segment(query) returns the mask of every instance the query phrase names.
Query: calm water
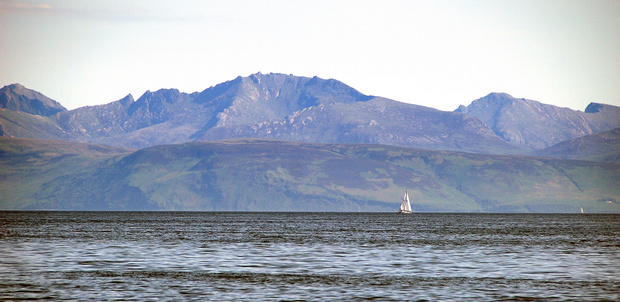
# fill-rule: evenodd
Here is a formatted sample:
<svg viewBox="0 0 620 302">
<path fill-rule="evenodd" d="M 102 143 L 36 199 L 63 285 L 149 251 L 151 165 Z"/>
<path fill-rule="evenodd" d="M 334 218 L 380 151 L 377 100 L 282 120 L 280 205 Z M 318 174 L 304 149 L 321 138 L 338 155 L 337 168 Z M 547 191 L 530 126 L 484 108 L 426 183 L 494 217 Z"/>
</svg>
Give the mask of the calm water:
<svg viewBox="0 0 620 302">
<path fill-rule="evenodd" d="M 95 300 L 381 300 L 479 301 L 510 300 L 516 301 L 620 300 L 620 215 L 460 214 L 411 214 L 272 213 L 102 212 L 0 212 L 0 299 Z"/>
</svg>

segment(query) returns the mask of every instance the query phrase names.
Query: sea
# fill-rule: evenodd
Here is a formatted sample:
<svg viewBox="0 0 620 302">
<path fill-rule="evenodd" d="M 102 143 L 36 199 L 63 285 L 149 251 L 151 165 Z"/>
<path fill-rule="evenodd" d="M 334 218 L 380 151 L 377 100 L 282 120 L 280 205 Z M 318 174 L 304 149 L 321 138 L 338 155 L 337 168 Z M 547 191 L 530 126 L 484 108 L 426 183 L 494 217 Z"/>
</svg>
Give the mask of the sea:
<svg viewBox="0 0 620 302">
<path fill-rule="evenodd" d="M 273 213 L 251 212 L 10 212 L 0 212 L 0 300 L 198 301 L 620 301 L 620 214 L 487 214 L 415 213 L 407 215 L 392 213 Z"/>
</svg>

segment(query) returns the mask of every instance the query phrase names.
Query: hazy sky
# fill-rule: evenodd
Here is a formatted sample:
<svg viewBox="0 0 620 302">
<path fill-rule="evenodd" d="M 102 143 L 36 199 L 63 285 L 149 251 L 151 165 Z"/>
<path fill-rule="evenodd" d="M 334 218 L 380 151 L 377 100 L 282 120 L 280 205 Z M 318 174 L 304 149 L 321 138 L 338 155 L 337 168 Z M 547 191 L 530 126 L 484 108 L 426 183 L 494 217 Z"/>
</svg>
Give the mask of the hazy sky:
<svg viewBox="0 0 620 302">
<path fill-rule="evenodd" d="M 117 0 L 95 1 L 71 0 L 0 0 L 0 86 L 18 82 L 60 102 L 69 109 L 112 102 L 132 93 L 136 99 L 147 90 L 175 88 L 188 93 L 199 91 L 228 80 L 258 72 L 270 72 L 338 79 L 364 93 L 445 110 L 453 110 L 491 92 L 506 92 L 512 95 L 579 110 L 592 101 L 620 105 L 620 1 L 565 1 L 501 1 L 388 1 L 291 0 L 287 1 L 191 1 Z"/>
</svg>

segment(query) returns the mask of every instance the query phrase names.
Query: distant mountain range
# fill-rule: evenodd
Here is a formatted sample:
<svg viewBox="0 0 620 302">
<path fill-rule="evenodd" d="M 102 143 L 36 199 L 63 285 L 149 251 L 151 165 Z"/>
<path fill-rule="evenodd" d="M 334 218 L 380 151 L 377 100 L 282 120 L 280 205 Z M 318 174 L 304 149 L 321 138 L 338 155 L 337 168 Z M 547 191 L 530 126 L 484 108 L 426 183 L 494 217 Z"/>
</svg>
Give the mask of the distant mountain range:
<svg viewBox="0 0 620 302">
<path fill-rule="evenodd" d="M 19 85 L 10 85 L 0 90 L 0 99 L 10 99 L 1 106 L 7 110 L 0 110 L 0 135 L 6 136 L 63 140 L 138 148 L 167 144 L 240 138 L 254 138 L 326 143 L 348 143 L 379 144 L 428 149 L 493 154 L 529 154 L 567 140 L 620 127 L 620 107 L 593 103 L 583 112 L 539 103 L 534 101 L 514 98 L 506 94 L 493 93 L 453 112 L 448 112 L 363 94 L 339 81 L 279 74 L 256 74 L 246 77 L 240 77 L 195 93 L 187 94 L 174 89 L 164 89 L 153 92 L 148 91 L 135 101 L 131 95 L 117 101 L 99 106 L 89 106 L 67 111 L 58 103 Z"/>
<path fill-rule="evenodd" d="M 413 211 L 474 212 L 542 212 L 579 213 L 581 208 L 588 212 L 620 212 L 620 165 L 616 164 L 511 155 L 490 155 L 417 149 L 380 145 L 354 144 L 323 144 L 266 140 L 242 140 L 190 143 L 149 147 L 138 151 L 117 147 L 58 141 L 0 137 L 0 209 L 107 210 L 182 210 L 217 211 L 396 211 L 405 188 L 409 188 Z"/>
<path fill-rule="evenodd" d="M 0 209 L 107 210 L 294 211 L 396 211 L 403 189 L 408 187 L 414 211 L 501 212 L 577 212 L 583 207 L 586 212 L 620 212 L 620 107 L 591 102 L 583 112 L 516 98 L 504 93 L 492 93 L 452 112 L 443 111 L 363 94 L 337 80 L 257 73 L 247 77 L 242 77 L 190 94 L 171 89 L 148 91 L 136 100 L 130 95 L 112 103 L 69 110 L 40 93 L 15 84 L 0 89 Z"/>
</svg>

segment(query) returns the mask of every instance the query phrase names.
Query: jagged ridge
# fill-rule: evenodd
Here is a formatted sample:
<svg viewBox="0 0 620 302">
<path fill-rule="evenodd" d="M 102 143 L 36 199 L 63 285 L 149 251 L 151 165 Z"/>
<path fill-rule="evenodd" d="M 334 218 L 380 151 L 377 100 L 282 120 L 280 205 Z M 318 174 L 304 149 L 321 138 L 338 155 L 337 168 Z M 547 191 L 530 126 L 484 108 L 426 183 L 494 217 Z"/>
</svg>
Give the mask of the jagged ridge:
<svg viewBox="0 0 620 302">
<path fill-rule="evenodd" d="M 131 95 L 118 101 L 103 105 L 85 107 L 59 113 L 51 117 L 61 131 L 51 138 L 67 139 L 75 141 L 116 145 L 134 148 L 199 140 L 216 140 L 232 138 L 268 138 L 318 142 L 376 143 L 435 149 L 455 150 L 485 153 L 518 153 L 522 151 L 505 143 L 475 118 L 458 113 L 441 111 L 363 94 L 337 80 L 301 77 L 281 74 L 264 74 L 259 73 L 246 77 L 241 77 L 209 88 L 199 93 L 186 94 L 174 89 L 164 89 L 153 92 L 148 91 L 135 101 Z M 45 131 L 42 136 L 31 134 L 26 137 L 50 138 L 50 131 Z M 18 133 L 13 128 L 6 132 Z"/>
<path fill-rule="evenodd" d="M 493 93 L 453 112 L 446 112 L 363 94 L 339 81 L 279 74 L 258 74 L 242 77 L 190 94 L 173 89 L 162 89 L 154 92 L 148 91 L 136 100 L 130 95 L 118 101 L 103 105 L 84 107 L 69 111 L 61 111 L 48 117 L 31 115 L 20 111 L 0 110 L 0 135 L 37 138 L 47 138 L 125 146 L 135 148 L 200 140 L 215 140 L 235 138 L 262 138 L 330 143 L 374 143 L 439 150 L 453 150 L 479 153 L 524 154 L 547 147 L 564 140 L 620 127 L 620 107 L 593 103 L 583 112 L 542 104 L 533 100 L 518 99 L 504 93 Z"/>
</svg>

